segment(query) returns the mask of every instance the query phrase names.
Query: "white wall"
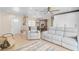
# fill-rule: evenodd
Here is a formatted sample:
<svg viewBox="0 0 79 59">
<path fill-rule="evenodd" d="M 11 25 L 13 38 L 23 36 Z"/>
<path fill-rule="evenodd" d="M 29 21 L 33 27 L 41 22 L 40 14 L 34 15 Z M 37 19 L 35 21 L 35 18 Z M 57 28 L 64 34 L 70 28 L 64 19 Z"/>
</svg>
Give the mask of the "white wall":
<svg viewBox="0 0 79 59">
<path fill-rule="evenodd" d="M 6 33 L 11 32 L 10 29 L 11 25 L 9 24 L 11 23 L 10 20 L 9 15 L 4 13 L 0 13 L 0 34 L 2 34 Z"/>
<path fill-rule="evenodd" d="M 72 12 L 74 13 L 69 13 L 60 15 L 56 15 L 54 18 L 54 21 L 53 26 L 65 27 L 63 26 L 65 25 L 67 27 L 75 27 L 75 24 L 79 29 L 79 12 Z"/>
<path fill-rule="evenodd" d="M 0 11 L 0 35 L 7 33 L 13 33 L 14 34 L 19 32 L 21 28 L 20 29 L 21 25 L 20 22 L 22 22 L 22 17 L 17 16 L 18 19 L 18 23 L 17 20 L 15 23 L 13 17 L 11 16 L 15 16 L 17 15 L 14 15 L 6 13 L 1 13 Z"/>
<path fill-rule="evenodd" d="M 1 33 L 2 30 L 2 25 L 1 14 L 0 15 L 0 35 L 2 32 Z"/>
</svg>

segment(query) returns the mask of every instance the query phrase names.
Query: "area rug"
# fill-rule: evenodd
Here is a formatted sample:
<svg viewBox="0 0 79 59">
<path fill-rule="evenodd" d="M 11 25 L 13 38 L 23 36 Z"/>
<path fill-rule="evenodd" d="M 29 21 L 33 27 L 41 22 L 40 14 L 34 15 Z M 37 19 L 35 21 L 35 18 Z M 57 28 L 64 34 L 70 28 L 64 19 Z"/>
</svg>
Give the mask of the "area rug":
<svg viewBox="0 0 79 59">
<path fill-rule="evenodd" d="M 31 41 L 30 39 L 30 42 L 25 44 L 26 45 L 23 45 L 16 49 L 16 51 L 54 51 L 54 46 L 53 48 L 52 44 L 48 43 L 47 41 L 39 40 Z"/>
</svg>

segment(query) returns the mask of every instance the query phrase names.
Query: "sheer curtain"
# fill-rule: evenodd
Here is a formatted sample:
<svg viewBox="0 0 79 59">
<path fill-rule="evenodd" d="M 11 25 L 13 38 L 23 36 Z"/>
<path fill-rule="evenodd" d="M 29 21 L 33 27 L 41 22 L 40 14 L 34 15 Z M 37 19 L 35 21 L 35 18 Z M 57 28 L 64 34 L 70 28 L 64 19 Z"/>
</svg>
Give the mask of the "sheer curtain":
<svg viewBox="0 0 79 59">
<path fill-rule="evenodd" d="M 11 19 L 11 31 L 13 34 L 20 33 L 21 27 L 21 22 L 19 17 L 17 16 L 13 16 Z"/>
</svg>

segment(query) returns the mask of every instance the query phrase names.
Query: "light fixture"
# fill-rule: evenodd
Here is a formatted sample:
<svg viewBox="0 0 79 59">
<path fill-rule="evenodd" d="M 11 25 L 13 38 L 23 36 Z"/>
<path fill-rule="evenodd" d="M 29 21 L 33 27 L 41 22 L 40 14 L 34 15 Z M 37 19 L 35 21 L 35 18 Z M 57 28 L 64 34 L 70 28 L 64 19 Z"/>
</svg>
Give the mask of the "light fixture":
<svg viewBox="0 0 79 59">
<path fill-rule="evenodd" d="M 13 11 L 18 12 L 20 11 L 20 8 L 18 7 L 13 7 Z"/>
</svg>

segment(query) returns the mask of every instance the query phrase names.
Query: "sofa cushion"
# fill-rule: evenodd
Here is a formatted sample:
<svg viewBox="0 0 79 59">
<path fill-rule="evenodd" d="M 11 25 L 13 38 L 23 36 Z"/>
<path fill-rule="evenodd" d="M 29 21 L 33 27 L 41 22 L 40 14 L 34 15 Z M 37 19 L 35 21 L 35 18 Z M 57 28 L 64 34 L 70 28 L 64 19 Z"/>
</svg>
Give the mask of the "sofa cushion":
<svg viewBox="0 0 79 59">
<path fill-rule="evenodd" d="M 52 39 L 59 41 L 61 41 L 63 37 L 58 35 L 53 35 L 53 38 Z"/>
<path fill-rule="evenodd" d="M 75 32 L 64 32 L 64 36 L 67 37 L 76 37 L 77 35 L 77 33 Z"/>
<path fill-rule="evenodd" d="M 56 30 L 60 31 L 64 31 L 64 27 L 56 27 Z"/>
<path fill-rule="evenodd" d="M 48 31 L 44 31 L 43 33 L 42 31 L 42 35 L 44 35 L 48 34 Z"/>
<path fill-rule="evenodd" d="M 52 27 L 48 28 L 48 33 L 51 34 L 55 34 L 56 32 L 56 28 L 55 27 Z"/>
<path fill-rule="evenodd" d="M 62 42 L 62 46 L 68 49 L 77 51 L 77 49 L 78 51 L 77 46 L 68 45 L 68 44 Z"/>
<path fill-rule="evenodd" d="M 48 30 L 48 34 L 56 34 L 55 30 L 50 30 L 52 31 Z"/>
<path fill-rule="evenodd" d="M 77 46 L 77 42 L 76 39 L 71 38 L 67 37 L 63 37 L 62 42 L 63 42 L 70 45 Z"/>
<path fill-rule="evenodd" d="M 64 36 L 71 37 L 76 37 L 77 35 L 77 29 L 69 27 L 66 27 L 64 31 Z"/>
<path fill-rule="evenodd" d="M 56 35 L 63 36 L 64 35 L 64 31 L 61 31 L 57 30 L 56 33 Z"/>
<path fill-rule="evenodd" d="M 56 27 L 49 27 L 48 30 L 56 30 Z"/>
<path fill-rule="evenodd" d="M 65 31 L 68 32 L 77 32 L 77 29 L 75 28 L 69 27 L 65 27 Z"/>
</svg>

